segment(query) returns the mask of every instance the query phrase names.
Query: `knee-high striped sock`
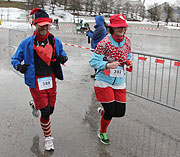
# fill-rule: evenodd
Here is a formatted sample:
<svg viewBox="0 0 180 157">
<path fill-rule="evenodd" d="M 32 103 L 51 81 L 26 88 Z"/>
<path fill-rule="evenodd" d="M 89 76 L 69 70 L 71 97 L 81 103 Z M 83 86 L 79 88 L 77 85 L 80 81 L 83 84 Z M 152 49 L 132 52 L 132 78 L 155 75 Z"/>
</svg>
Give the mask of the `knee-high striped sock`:
<svg viewBox="0 0 180 157">
<path fill-rule="evenodd" d="M 51 123 L 50 118 L 47 120 L 46 120 L 41 117 L 40 119 L 40 123 L 45 137 L 51 136 Z"/>
<path fill-rule="evenodd" d="M 103 116 L 101 117 L 100 126 L 101 126 L 100 133 L 106 133 L 107 131 L 107 129 L 111 121 L 111 120 L 108 121 L 103 118 Z"/>
</svg>

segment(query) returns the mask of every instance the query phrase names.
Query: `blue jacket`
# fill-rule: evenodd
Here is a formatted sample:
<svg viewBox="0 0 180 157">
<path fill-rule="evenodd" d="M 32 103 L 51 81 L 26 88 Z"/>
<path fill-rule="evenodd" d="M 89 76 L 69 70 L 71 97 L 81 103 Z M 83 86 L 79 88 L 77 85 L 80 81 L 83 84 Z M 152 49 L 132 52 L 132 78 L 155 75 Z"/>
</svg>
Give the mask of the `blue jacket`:
<svg viewBox="0 0 180 157">
<path fill-rule="evenodd" d="M 18 47 L 16 52 L 13 56 L 11 60 L 11 63 L 16 70 L 18 64 L 21 64 L 22 61 L 24 61 L 24 64 L 29 64 L 28 68 L 25 74 L 24 73 L 25 84 L 29 86 L 31 88 L 36 88 L 35 81 L 35 72 L 34 55 L 33 42 L 33 38 L 35 38 L 35 36 L 30 36 L 22 41 Z M 57 56 L 62 55 L 66 56 L 66 54 L 63 48 L 61 41 L 57 38 L 55 37 L 56 54 Z M 60 68 L 61 72 L 63 71 Z"/>
<path fill-rule="evenodd" d="M 95 49 L 99 41 L 101 41 L 106 35 L 106 29 L 104 25 L 104 20 L 103 16 L 100 15 L 95 17 L 96 25 L 93 27 L 95 28 L 94 32 L 91 30 L 88 31 L 88 36 L 92 39 L 91 42 L 91 48 L 94 49 Z"/>
</svg>

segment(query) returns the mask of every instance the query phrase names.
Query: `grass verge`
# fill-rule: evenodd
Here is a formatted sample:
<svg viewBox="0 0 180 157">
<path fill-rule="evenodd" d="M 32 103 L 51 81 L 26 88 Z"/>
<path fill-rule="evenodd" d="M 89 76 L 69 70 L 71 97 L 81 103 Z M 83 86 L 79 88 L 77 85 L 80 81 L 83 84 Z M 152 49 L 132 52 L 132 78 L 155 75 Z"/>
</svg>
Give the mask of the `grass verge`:
<svg viewBox="0 0 180 157">
<path fill-rule="evenodd" d="M 4 2 L 6 1 L 0 1 L 0 7 L 2 7 L 9 8 L 7 7 L 15 8 L 24 9 L 25 11 L 26 7 L 24 2 L 14 2 L 16 1 L 12 2 L 6 2 L 8 1 Z"/>
</svg>

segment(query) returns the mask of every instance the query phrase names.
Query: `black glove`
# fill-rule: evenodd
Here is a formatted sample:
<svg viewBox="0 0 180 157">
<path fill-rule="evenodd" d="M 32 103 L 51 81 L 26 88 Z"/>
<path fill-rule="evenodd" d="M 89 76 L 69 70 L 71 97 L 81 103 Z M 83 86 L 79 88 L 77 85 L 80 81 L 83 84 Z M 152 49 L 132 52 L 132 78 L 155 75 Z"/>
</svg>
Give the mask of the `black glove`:
<svg viewBox="0 0 180 157">
<path fill-rule="evenodd" d="M 58 56 L 57 57 L 57 62 L 63 64 L 67 61 L 67 57 L 62 55 Z"/>
<path fill-rule="evenodd" d="M 23 74 L 26 72 L 29 65 L 30 64 L 22 64 L 24 65 L 19 64 L 19 66 L 18 64 L 16 69 L 22 73 Z"/>
</svg>

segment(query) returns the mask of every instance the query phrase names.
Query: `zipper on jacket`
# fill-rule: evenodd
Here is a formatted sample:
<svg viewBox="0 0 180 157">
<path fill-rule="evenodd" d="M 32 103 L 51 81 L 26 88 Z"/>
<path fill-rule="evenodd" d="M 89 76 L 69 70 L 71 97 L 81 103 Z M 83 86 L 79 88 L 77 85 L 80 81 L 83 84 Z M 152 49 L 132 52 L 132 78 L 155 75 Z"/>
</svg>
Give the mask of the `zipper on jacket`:
<svg viewBox="0 0 180 157">
<path fill-rule="evenodd" d="M 112 84 L 113 86 L 116 80 L 116 77 L 115 76 L 114 82 Z"/>
<path fill-rule="evenodd" d="M 96 75 L 102 70 L 97 70 L 95 74 Z"/>
</svg>

